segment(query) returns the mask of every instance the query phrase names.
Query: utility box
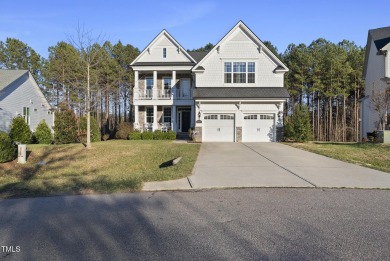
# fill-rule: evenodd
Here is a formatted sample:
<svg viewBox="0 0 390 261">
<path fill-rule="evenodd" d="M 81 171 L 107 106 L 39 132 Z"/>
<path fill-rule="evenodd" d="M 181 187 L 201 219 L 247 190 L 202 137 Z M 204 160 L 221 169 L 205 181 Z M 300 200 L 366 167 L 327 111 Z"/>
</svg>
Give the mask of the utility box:
<svg viewBox="0 0 390 261">
<path fill-rule="evenodd" d="M 386 144 L 390 143 L 390 130 L 386 130 L 382 131 L 377 131 L 377 141 L 380 143 L 388 143 Z"/>
<path fill-rule="evenodd" d="M 26 164 L 26 145 L 24 144 L 19 144 L 18 147 L 18 163 L 24 164 L 25 162 Z"/>
</svg>

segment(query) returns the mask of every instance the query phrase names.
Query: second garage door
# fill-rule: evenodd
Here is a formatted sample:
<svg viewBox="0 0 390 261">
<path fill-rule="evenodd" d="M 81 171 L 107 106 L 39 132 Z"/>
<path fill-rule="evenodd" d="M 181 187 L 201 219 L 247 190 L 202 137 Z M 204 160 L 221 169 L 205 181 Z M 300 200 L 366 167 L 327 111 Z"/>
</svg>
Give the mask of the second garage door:
<svg viewBox="0 0 390 261">
<path fill-rule="evenodd" d="M 274 141 L 274 114 L 248 114 L 244 116 L 243 122 L 242 137 L 242 142 L 270 142 Z"/>
<path fill-rule="evenodd" d="M 205 114 L 204 117 L 203 135 L 202 140 L 208 142 L 234 142 L 234 114 Z"/>
</svg>

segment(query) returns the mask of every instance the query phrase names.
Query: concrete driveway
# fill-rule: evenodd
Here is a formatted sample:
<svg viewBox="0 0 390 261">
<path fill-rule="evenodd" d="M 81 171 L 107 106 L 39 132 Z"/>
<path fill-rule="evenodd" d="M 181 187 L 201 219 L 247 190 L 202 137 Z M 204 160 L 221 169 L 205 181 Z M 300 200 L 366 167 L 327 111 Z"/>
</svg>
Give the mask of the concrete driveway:
<svg viewBox="0 0 390 261">
<path fill-rule="evenodd" d="M 187 189 L 221 188 L 226 187 L 317 187 L 340 188 L 390 188 L 390 174 L 343 162 L 323 156 L 301 150 L 279 143 L 203 143 L 201 147 L 197 161 L 194 167 L 193 174 L 189 178 L 173 181 L 145 183 L 144 190 Z"/>
</svg>

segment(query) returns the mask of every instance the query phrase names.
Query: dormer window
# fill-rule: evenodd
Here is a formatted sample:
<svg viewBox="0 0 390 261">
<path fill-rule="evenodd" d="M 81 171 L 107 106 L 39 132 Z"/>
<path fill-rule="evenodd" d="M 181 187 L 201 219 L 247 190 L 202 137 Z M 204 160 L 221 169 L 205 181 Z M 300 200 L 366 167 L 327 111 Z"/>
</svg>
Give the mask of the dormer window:
<svg viewBox="0 0 390 261">
<path fill-rule="evenodd" d="M 167 54 L 167 52 L 166 48 L 163 48 L 163 58 L 166 58 Z"/>
</svg>

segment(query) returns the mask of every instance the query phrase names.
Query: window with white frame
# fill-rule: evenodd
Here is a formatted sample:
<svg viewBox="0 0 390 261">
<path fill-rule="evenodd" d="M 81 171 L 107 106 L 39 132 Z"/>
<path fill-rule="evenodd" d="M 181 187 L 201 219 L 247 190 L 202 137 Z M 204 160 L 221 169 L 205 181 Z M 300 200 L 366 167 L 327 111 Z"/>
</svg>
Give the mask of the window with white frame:
<svg viewBox="0 0 390 261">
<path fill-rule="evenodd" d="M 153 107 L 147 107 L 146 110 L 146 122 L 149 123 L 153 123 L 154 117 L 154 111 Z"/>
<path fill-rule="evenodd" d="M 171 108 L 169 107 L 164 107 L 163 115 L 164 117 L 163 116 L 164 123 L 170 123 L 171 121 Z"/>
<path fill-rule="evenodd" d="M 171 88 L 171 78 L 169 77 L 164 77 L 163 80 L 164 89 L 167 90 Z"/>
<path fill-rule="evenodd" d="M 149 90 L 151 90 L 153 87 L 153 77 L 146 77 L 145 80 L 146 89 Z"/>
<path fill-rule="evenodd" d="M 224 83 L 255 83 L 255 62 L 225 62 L 224 65 Z"/>
<path fill-rule="evenodd" d="M 28 107 L 23 107 L 23 116 L 25 120 L 25 121 L 29 126 L 30 124 L 30 108 Z"/>
<path fill-rule="evenodd" d="M 165 48 L 163 48 L 163 58 L 166 58 L 167 54 L 167 49 Z"/>
</svg>

